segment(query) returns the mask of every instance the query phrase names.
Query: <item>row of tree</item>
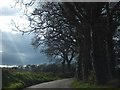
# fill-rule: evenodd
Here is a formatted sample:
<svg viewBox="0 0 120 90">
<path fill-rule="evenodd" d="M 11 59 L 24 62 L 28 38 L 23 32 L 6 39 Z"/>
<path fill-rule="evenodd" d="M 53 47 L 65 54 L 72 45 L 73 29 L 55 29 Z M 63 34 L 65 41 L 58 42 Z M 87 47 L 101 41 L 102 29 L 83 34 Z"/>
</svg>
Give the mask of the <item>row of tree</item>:
<svg viewBox="0 0 120 90">
<path fill-rule="evenodd" d="M 2 69 L 8 69 L 15 70 L 20 72 L 21 70 L 21 72 L 26 71 L 39 72 L 50 72 L 55 74 L 59 74 L 62 73 L 62 68 L 63 68 L 61 64 L 57 63 L 59 64 L 55 63 L 51 63 L 53 64 L 45 64 L 33 65 L 29 64 L 25 66 L 21 66 L 9 68 L 5 67 Z M 74 73 L 75 71 L 75 64 L 72 64 L 71 67 L 72 72 Z M 67 67 L 67 65 L 64 66 Z M 66 69 L 66 71 L 67 71 L 67 70 Z"/>
<path fill-rule="evenodd" d="M 67 62 L 69 73 L 71 70 L 71 62 L 73 61 L 77 62 L 77 75 L 78 79 L 85 81 L 89 81 L 91 80 L 95 83 L 100 84 L 104 84 L 108 83 L 110 79 L 116 78 L 116 74 L 115 70 L 116 62 L 114 50 L 115 45 L 113 39 L 113 37 L 116 31 L 120 26 L 120 2 L 46 2 L 44 3 L 40 3 L 39 7 L 35 9 L 31 15 L 30 21 L 30 25 L 31 29 L 29 32 L 31 32 L 35 33 L 35 36 L 32 41 L 32 45 L 36 48 L 43 44 L 43 48 L 42 52 L 46 53 L 48 57 L 53 57 L 61 62 L 63 66 L 63 70 L 64 70 L 64 66 Z"/>
</svg>

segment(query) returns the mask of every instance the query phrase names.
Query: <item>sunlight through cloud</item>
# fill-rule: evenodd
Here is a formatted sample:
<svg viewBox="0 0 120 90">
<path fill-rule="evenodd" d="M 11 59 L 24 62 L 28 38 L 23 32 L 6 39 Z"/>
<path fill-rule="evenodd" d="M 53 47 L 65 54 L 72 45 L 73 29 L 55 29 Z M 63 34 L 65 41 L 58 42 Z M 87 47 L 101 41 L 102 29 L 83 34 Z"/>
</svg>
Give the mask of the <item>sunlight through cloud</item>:
<svg viewBox="0 0 120 90">
<path fill-rule="evenodd" d="M 0 50 L 0 54 L 1 53 L 4 51 Z"/>
</svg>

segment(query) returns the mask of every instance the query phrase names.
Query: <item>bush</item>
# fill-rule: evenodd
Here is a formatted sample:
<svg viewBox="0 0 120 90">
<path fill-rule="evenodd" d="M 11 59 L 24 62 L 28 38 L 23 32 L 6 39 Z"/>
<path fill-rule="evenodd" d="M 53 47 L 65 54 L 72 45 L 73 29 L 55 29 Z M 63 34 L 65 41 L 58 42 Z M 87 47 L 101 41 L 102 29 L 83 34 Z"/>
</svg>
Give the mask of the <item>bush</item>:
<svg viewBox="0 0 120 90">
<path fill-rule="evenodd" d="M 74 73 L 68 72 L 66 73 L 60 73 L 59 72 L 58 77 L 63 78 L 72 78 L 74 75 Z"/>
</svg>

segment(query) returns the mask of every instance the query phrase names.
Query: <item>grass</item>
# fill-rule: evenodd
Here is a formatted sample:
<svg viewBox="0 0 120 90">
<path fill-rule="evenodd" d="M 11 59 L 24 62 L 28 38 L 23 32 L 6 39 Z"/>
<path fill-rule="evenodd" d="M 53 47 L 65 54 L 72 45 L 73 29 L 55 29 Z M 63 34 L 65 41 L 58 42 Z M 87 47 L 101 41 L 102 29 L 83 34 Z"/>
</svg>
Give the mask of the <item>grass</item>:
<svg viewBox="0 0 120 90">
<path fill-rule="evenodd" d="M 24 84 L 19 82 L 18 83 L 14 83 L 10 84 L 7 88 L 12 88 L 13 90 L 19 88 L 17 89 L 24 87 Z"/>
<path fill-rule="evenodd" d="M 22 72 L 14 71 L 4 70 L 2 71 L 2 75 L 3 83 L 2 84 L 3 90 L 10 89 L 15 89 L 13 90 L 20 89 L 25 88 L 25 87 L 40 83 L 45 82 L 52 81 L 53 80 L 60 79 L 52 73 L 48 73 L 38 72 Z"/>
<path fill-rule="evenodd" d="M 88 83 L 84 83 L 77 80 L 74 80 L 71 85 L 73 88 L 78 88 L 76 89 L 81 90 L 81 88 L 86 88 L 91 89 L 96 88 L 105 89 L 109 88 L 109 90 L 114 90 L 108 86 L 104 86 L 96 85 Z M 120 90 L 120 89 L 119 88 L 119 90 Z"/>
</svg>

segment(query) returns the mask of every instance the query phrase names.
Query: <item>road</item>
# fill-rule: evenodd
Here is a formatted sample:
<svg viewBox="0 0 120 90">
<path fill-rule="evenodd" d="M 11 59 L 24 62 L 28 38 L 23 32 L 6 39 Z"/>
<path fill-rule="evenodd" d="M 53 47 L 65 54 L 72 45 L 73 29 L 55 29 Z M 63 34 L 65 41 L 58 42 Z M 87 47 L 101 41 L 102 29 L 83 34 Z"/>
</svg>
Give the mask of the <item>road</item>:
<svg viewBox="0 0 120 90">
<path fill-rule="evenodd" d="M 52 81 L 39 84 L 28 87 L 25 89 L 23 90 L 27 90 L 31 88 L 72 88 L 70 86 L 74 79 L 75 78 L 68 78 L 70 79 L 65 79 Z"/>
</svg>

